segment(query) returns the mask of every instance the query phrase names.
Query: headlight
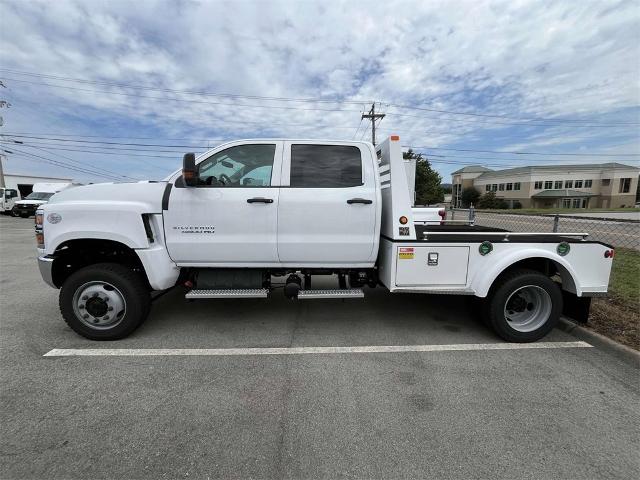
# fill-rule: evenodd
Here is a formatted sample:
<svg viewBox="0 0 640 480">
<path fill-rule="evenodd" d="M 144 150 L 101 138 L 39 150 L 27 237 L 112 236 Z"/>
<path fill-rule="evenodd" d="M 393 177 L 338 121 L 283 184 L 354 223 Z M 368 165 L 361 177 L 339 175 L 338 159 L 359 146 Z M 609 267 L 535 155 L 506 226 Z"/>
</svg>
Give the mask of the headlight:
<svg viewBox="0 0 640 480">
<path fill-rule="evenodd" d="M 44 249 L 45 247 L 43 228 L 43 218 L 44 212 L 38 209 L 35 214 L 35 234 L 36 238 L 37 248 Z"/>
</svg>

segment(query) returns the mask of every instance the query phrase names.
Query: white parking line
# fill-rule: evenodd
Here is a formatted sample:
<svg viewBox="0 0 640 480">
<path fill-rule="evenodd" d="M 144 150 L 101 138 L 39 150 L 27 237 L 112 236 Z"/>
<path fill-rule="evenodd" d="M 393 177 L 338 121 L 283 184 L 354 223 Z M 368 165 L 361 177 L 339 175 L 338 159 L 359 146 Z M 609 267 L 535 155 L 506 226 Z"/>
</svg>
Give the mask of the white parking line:
<svg viewBox="0 0 640 480">
<path fill-rule="evenodd" d="M 581 341 L 573 342 L 504 343 L 475 344 L 423 345 L 369 346 L 334 347 L 292 347 L 270 348 L 242 348 L 208 349 L 175 348 L 169 349 L 164 348 L 154 349 L 53 349 L 42 356 L 50 357 L 73 356 L 236 356 L 259 355 L 288 355 L 321 354 L 381 353 L 430 352 L 453 351 L 507 350 L 528 349 L 548 349 L 593 347 L 589 343 Z"/>
</svg>

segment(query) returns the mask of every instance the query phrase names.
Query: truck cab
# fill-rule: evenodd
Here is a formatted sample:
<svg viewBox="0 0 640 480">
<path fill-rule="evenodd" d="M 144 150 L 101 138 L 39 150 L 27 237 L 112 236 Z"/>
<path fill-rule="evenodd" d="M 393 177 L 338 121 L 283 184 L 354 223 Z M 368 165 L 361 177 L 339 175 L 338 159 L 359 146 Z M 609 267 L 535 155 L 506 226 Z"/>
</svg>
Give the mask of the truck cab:
<svg viewBox="0 0 640 480">
<path fill-rule="evenodd" d="M 364 142 L 343 142 L 260 140 L 228 143 L 199 157 L 195 163 L 192 182 L 187 185 L 182 172 L 176 172 L 168 179 L 169 191 L 163 213 L 167 249 L 171 258 L 181 266 L 202 267 L 263 268 L 267 267 L 334 268 L 372 268 L 376 260 L 380 226 L 380 192 L 375 153 L 371 145 Z"/>
</svg>

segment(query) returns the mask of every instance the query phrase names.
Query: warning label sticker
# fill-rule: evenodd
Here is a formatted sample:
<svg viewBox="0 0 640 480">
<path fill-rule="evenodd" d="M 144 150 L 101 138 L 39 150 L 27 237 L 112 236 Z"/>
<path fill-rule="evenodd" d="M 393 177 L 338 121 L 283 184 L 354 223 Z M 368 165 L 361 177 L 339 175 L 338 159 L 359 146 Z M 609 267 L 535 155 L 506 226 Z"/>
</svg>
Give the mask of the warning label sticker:
<svg viewBox="0 0 640 480">
<path fill-rule="evenodd" d="M 413 259 L 414 257 L 414 248 L 410 247 L 400 247 L 399 249 L 398 258 L 401 259 Z"/>
</svg>

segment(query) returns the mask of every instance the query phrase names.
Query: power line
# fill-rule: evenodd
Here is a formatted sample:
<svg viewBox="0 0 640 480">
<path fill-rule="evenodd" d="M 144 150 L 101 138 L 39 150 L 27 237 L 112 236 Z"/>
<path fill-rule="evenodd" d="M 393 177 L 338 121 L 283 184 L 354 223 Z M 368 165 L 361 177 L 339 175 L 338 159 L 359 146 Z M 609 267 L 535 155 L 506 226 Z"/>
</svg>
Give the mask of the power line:
<svg viewBox="0 0 640 480">
<path fill-rule="evenodd" d="M 353 136 L 352 135 L 352 140 L 355 140 L 355 136 L 356 137 L 361 125 L 362 125 L 363 121 L 363 118 L 361 117 L 360 121 Z"/>
<path fill-rule="evenodd" d="M 83 173 L 110 179 L 111 180 L 119 180 L 119 178 L 114 175 L 109 175 L 94 171 L 89 170 L 85 168 L 76 167 L 63 162 L 38 155 L 28 152 L 12 147 L 12 150 L 21 154 L 40 159 L 40 160 L 53 165 L 71 170 L 77 171 Z"/>
<path fill-rule="evenodd" d="M 435 117 L 431 117 L 424 115 L 418 115 L 406 114 L 395 112 L 387 112 L 388 115 L 413 118 L 424 118 L 441 121 L 448 122 L 448 121 L 466 123 L 478 126 L 487 125 L 523 126 L 530 127 L 544 127 L 563 126 L 569 128 L 617 128 L 630 125 L 611 124 L 571 125 L 567 125 L 560 123 L 524 123 L 504 122 L 492 121 L 489 123 L 482 123 L 484 120 L 477 121 L 469 119 Z"/>
<path fill-rule="evenodd" d="M 43 140 L 53 140 L 61 142 L 87 143 L 98 144 L 133 146 L 143 146 L 152 147 L 154 146 L 170 148 L 211 148 L 207 146 L 195 145 L 177 145 L 155 144 L 136 143 L 118 142 L 111 142 L 87 140 L 78 140 L 58 138 L 54 138 L 28 135 L 10 135 L 11 137 L 36 139 Z M 4 134 L 0 134 L 0 136 L 7 136 Z"/>
<path fill-rule="evenodd" d="M 171 93 L 218 97 L 255 99 L 260 100 L 295 102 L 318 103 L 356 104 L 355 105 L 369 104 L 373 100 L 360 100 L 305 98 L 280 97 L 234 94 L 197 91 L 181 90 L 132 84 L 128 83 L 91 80 L 29 72 L 0 68 L 0 71 L 4 71 L 13 74 L 58 80 L 97 85 L 114 86 L 125 88 L 159 91 Z"/>
<path fill-rule="evenodd" d="M 11 74 L 62 81 L 94 85 L 112 86 L 142 90 L 158 91 L 177 94 L 233 98 L 255 99 L 259 100 L 289 102 L 320 103 L 350 104 L 359 105 L 372 103 L 372 100 L 360 100 L 309 98 L 301 98 L 247 95 L 211 92 L 195 91 L 172 89 L 126 83 L 83 79 L 16 70 L 4 68 L 0 68 L 0 70 Z M 582 123 L 587 122 L 595 126 L 623 126 L 640 125 L 640 122 L 612 122 L 602 123 L 584 119 L 532 117 L 528 118 L 494 114 L 487 114 L 430 108 L 419 106 L 385 102 L 380 103 L 390 107 L 453 115 L 512 120 L 520 122 Z M 36 83 L 18 79 L 10 80 L 30 83 Z M 52 85 L 40 83 L 44 85 L 71 88 L 58 85 Z"/>
<path fill-rule="evenodd" d="M 137 180 L 136 178 L 130 177 L 126 175 L 119 174 L 119 173 L 89 164 L 90 168 L 95 170 L 104 172 L 111 175 L 122 178 L 127 178 L 131 180 Z M 85 164 L 69 157 L 58 153 L 57 155 L 61 157 L 66 159 L 71 162 L 79 165 L 84 168 Z M 24 145 L 50 154 L 53 153 L 44 148 L 38 146 L 28 145 L 28 144 Z"/>
<path fill-rule="evenodd" d="M 598 157 L 615 157 L 640 156 L 640 153 L 630 153 L 608 154 L 601 154 L 573 152 L 567 153 L 539 152 L 506 151 L 484 150 L 450 148 L 426 146 L 415 146 L 410 148 L 423 149 L 453 151 L 483 153 L 508 154 L 517 155 L 534 155 L 557 156 L 579 156 L 583 157 L 587 156 Z"/>
<path fill-rule="evenodd" d="M 566 122 L 570 123 L 579 122 L 588 122 L 600 126 L 621 125 L 625 126 L 640 125 L 640 122 L 617 122 L 595 123 L 587 119 L 544 118 L 540 117 L 525 118 L 517 117 L 513 117 L 505 115 L 482 114 L 476 113 L 444 110 L 406 105 L 402 105 L 384 102 L 384 105 L 397 108 L 408 109 L 438 113 L 467 116 L 491 118 L 507 119 L 522 122 L 528 121 L 547 122 Z"/>
<path fill-rule="evenodd" d="M 73 144 L 50 142 L 45 142 L 29 140 L 29 141 L 20 142 L 26 145 L 34 145 L 56 147 L 80 147 L 96 149 L 108 149 L 112 151 L 119 151 L 126 152 L 130 151 L 137 152 L 164 153 L 181 154 L 182 150 L 167 150 L 149 149 L 145 147 L 139 148 L 122 147 L 118 146 L 89 145 L 79 144 L 80 145 Z M 0 143 L 14 144 L 10 140 L 0 140 Z M 164 156 L 171 159 L 172 157 Z"/>
<path fill-rule="evenodd" d="M 236 108 L 241 107 L 255 108 L 278 109 L 308 111 L 343 112 L 360 112 L 360 110 L 340 109 L 314 108 L 305 108 L 292 106 L 272 105 L 261 105 L 233 103 L 226 103 L 207 101 L 189 99 L 151 96 L 131 93 L 79 88 L 63 85 L 58 85 L 41 82 L 33 82 L 25 80 L 3 77 L 7 80 L 31 84 L 47 86 L 57 88 L 61 88 L 92 93 L 102 93 L 106 94 L 159 100 L 166 101 L 172 101 L 210 105 L 229 106 Z"/>
</svg>

